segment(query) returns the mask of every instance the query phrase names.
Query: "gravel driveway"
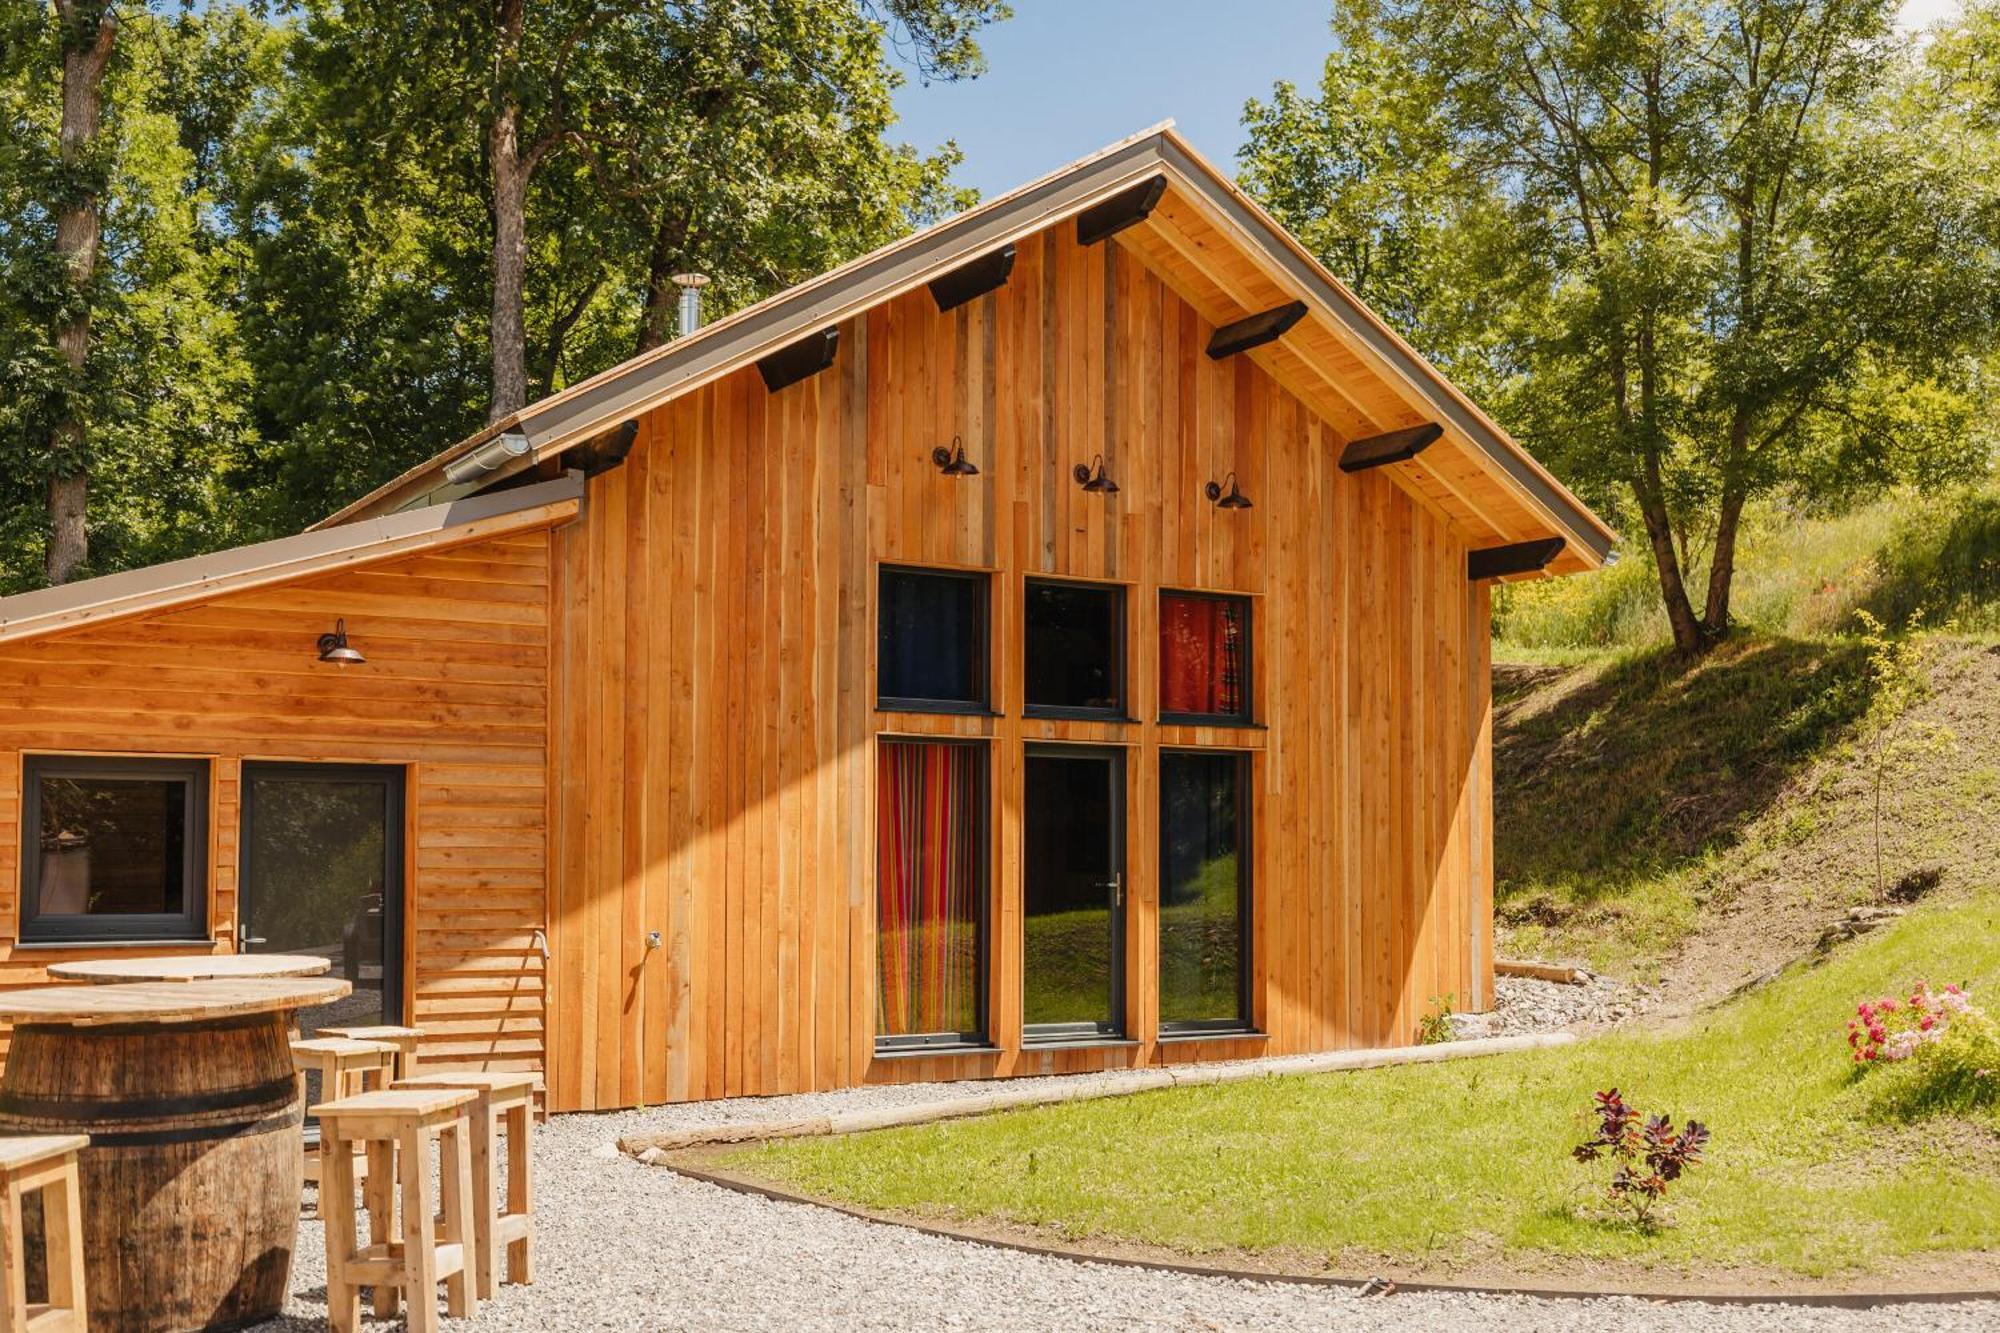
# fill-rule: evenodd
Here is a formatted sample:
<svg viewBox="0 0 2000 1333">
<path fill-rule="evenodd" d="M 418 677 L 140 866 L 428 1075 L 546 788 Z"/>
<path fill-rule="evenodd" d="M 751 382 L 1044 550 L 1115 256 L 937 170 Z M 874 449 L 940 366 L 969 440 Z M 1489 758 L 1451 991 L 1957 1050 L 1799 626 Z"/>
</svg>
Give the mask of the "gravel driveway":
<svg viewBox="0 0 2000 1333">
<path fill-rule="evenodd" d="M 619 1135 L 673 1128 L 730 1115 L 796 1115 L 871 1098 L 935 1097 L 940 1089 L 883 1088 L 837 1094 L 555 1118 L 537 1130 L 538 1281 L 532 1287 L 507 1287 L 470 1322 L 445 1321 L 451 1329 L 592 1330 L 1461 1330 L 1885 1330 L 1932 1329 L 1947 1333 L 2000 1328 L 2000 1304 L 1903 1307 L 1870 1312 L 1764 1307 L 1660 1306 L 1628 1299 L 1564 1301 L 1421 1294 L 1362 1299 L 1342 1290 L 1235 1281 L 1068 1262 L 923 1235 L 806 1206 L 780 1203 L 695 1182 L 609 1150 Z M 324 1329 L 324 1260 L 320 1225 L 305 1218 L 294 1273 L 294 1297 L 286 1318 L 263 1325 L 265 1329 Z"/>
</svg>

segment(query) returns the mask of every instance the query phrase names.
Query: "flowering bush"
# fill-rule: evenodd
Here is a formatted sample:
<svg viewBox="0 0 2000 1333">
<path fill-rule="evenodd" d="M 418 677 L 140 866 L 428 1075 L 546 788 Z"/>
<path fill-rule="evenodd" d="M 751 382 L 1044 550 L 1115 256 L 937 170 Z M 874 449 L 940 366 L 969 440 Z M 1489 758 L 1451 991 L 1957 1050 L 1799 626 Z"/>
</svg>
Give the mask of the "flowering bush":
<svg viewBox="0 0 2000 1333">
<path fill-rule="evenodd" d="M 1952 983 L 1934 994 L 1923 980 L 1915 981 L 1906 999 L 1889 996 L 1859 1002 L 1855 1018 L 1847 1023 L 1847 1039 L 1853 1063 L 1863 1066 L 1873 1062 L 1899 1062 L 1910 1059 L 1921 1048 L 1941 1041 L 1955 1021 L 1965 1022 L 1977 1013 L 1963 989 Z"/>
<path fill-rule="evenodd" d="M 1577 1162 L 1589 1163 L 1604 1158 L 1615 1164 L 1607 1189 L 1607 1199 L 1629 1211 L 1634 1221 L 1643 1226 L 1651 1224 L 1653 1208 L 1688 1168 L 1702 1164 L 1702 1151 L 1711 1136 L 1708 1128 L 1691 1118 L 1677 1134 L 1669 1117 L 1657 1115 L 1644 1118 L 1624 1101 L 1617 1088 L 1595 1094 L 1593 1110 L 1600 1124 L 1597 1136 L 1571 1150 Z"/>
</svg>

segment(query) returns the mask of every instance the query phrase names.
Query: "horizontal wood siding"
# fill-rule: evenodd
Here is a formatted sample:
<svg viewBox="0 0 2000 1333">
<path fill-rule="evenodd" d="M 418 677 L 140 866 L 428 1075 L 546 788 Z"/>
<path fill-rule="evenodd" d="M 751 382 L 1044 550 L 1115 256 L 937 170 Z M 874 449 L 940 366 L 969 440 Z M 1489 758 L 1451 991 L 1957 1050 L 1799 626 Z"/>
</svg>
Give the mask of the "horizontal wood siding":
<svg viewBox="0 0 2000 1333">
<path fill-rule="evenodd" d="M 88 948 L 52 950 L 17 946 L 21 848 L 31 842 L 20 821 L 23 754 L 41 751 L 195 755 L 212 760 L 209 944 L 192 950 L 228 951 L 236 936 L 241 764 L 246 760 L 335 761 L 408 765 L 406 1016 L 425 1031 L 424 1059 L 474 1068 L 543 1069 L 545 971 L 536 932 L 546 927 L 549 534 L 537 531 L 472 544 L 0 647 L 0 828 L 0 988 L 42 983 L 50 962 L 92 954 Z M 338 616 L 368 661 L 340 668 L 315 661 L 314 644 Z"/>
<path fill-rule="evenodd" d="M 942 315 L 922 288 L 843 325 L 834 368 L 772 395 L 745 369 L 646 416 L 627 464 L 591 480 L 585 519 L 555 536 L 552 893 L 555 995 L 551 1105 L 564 1109 L 822 1088 L 875 1080 L 1044 1072 L 1408 1041 L 1433 995 L 1477 1006 L 1490 994 L 1486 593 L 1465 580 L 1466 534 L 1380 472 L 1346 475 L 1335 466 L 1346 434 L 1251 358 L 1207 358 L 1213 324 L 1149 263 L 1138 236 L 1084 249 L 1066 225 L 1025 241 L 1005 287 Z M 874 1056 L 874 745 L 881 734 L 985 737 L 991 754 L 991 1054 L 888 1058 Z M 1049 739 L 1128 746 L 1128 1008 L 1137 1045 L 1061 1052 L 1020 1047 L 1021 747 Z M 1255 793 L 1255 1013 L 1263 1038 L 1157 1039 L 1157 759 L 1161 746 L 1210 746 L 1250 753 Z M 990 571 L 995 717 L 882 713 L 873 708 L 875 569 L 881 561 Z M 1131 724 L 1021 718 L 1022 581 L 1031 574 L 1115 581 L 1127 587 Z M 1238 592 L 1254 599 L 1257 727 L 1158 725 L 1157 597 L 1162 587 Z M 929 453 L 959 436 L 980 475 L 941 477 Z M 1220 511 L 1200 491 L 1233 470 L 1254 509 Z M 1101 454 L 1117 495 L 1084 494 L 1069 471 Z"/>
</svg>

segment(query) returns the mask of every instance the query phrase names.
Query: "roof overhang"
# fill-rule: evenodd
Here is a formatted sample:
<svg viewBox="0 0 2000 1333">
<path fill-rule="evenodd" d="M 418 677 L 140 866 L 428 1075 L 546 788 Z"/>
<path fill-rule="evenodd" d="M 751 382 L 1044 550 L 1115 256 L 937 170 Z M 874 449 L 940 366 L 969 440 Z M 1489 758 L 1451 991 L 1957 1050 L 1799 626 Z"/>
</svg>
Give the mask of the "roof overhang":
<svg viewBox="0 0 2000 1333">
<path fill-rule="evenodd" d="M 418 466 L 317 525 L 318 530 L 451 499 L 469 489 L 446 482 L 444 467 L 506 431 L 525 436 L 531 446 L 519 460 L 491 474 L 494 481 L 531 467 L 829 326 L 837 325 L 951 270 L 1045 229 L 1157 175 L 1167 178 L 1163 207 L 1115 237 L 1215 324 L 1228 323 L 1294 300 L 1305 302 L 1310 315 L 1280 340 L 1248 353 L 1347 438 L 1432 420 L 1445 429 L 1433 453 L 1389 469 L 1391 479 L 1460 528 L 1473 547 L 1560 535 L 1566 543 L 1551 572 L 1593 568 L 1605 562 L 1617 534 L 1326 270 L 1292 236 L 1166 125 L 1118 143 L 1023 187 L 763 301 L 531 405 Z"/>
<path fill-rule="evenodd" d="M 583 475 L 572 472 L 554 480 L 491 493 L 130 571 L 0 598 L 0 644 L 17 642 L 80 626 L 181 607 L 229 593 L 294 581 L 303 577 L 371 565 L 420 551 L 445 548 L 564 522 L 578 514 L 584 493 Z"/>
</svg>

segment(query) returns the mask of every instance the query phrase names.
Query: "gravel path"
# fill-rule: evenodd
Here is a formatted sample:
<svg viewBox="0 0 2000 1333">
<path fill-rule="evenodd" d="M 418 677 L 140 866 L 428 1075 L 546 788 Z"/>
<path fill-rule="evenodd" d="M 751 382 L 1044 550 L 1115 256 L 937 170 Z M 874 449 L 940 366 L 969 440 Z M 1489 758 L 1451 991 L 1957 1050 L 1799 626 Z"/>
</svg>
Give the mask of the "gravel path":
<svg viewBox="0 0 2000 1333">
<path fill-rule="evenodd" d="M 1911 1307 L 1870 1312 L 1764 1307 L 1661 1306 L 1628 1299 L 1571 1301 L 1419 1294 L 1364 1299 L 1340 1290 L 1223 1280 L 1056 1260 L 950 1240 L 713 1187 L 628 1159 L 612 1146 L 620 1135 L 678 1127 L 731 1115 L 785 1116 L 940 1095 L 936 1084 L 554 1119 L 537 1130 L 538 1283 L 505 1288 L 472 1322 L 445 1321 L 450 1329 L 621 1330 L 1191 1330 L 1602 1330 L 1766 1331 L 1931 1329 L 1951 1333 L 2000 1328 L 2000 1304 Z M 288 1317 L 261 1326 L 273 1330 L 324 1329 L 324 1260 L 320 1225 L 302 1222 Z"/>
</svg>

